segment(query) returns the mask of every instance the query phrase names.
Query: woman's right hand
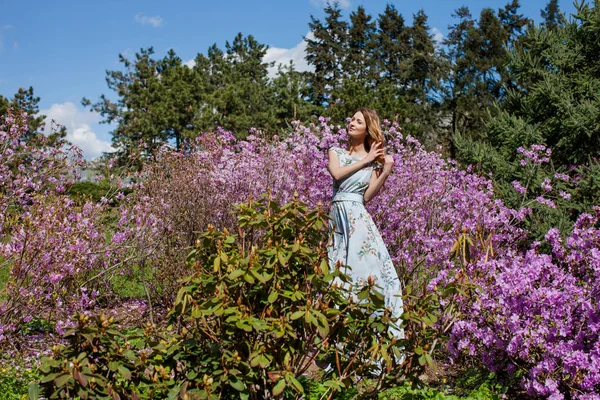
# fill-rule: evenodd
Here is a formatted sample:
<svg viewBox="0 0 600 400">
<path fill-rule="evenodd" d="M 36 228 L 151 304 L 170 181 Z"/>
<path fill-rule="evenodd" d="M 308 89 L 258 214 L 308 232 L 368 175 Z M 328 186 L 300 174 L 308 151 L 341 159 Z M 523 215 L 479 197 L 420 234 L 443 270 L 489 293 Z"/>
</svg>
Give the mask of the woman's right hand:
<svg viewBox="0 0 600 400">
<path fill-rule="evenodd" d="M 363 159 L 368 163 L 370 163 L 374 161 L 379 157 L 384 155 L 383 144 L 382 142 L 377 142 L 372 145 L 369 152 L 365 158 Z"/>
</svg>

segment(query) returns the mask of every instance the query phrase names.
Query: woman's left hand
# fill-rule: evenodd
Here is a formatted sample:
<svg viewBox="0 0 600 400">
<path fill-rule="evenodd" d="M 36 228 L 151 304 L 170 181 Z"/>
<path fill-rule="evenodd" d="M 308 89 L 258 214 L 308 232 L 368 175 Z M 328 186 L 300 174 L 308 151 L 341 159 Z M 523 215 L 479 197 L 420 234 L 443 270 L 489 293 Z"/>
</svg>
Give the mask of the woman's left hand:
<svg viewBox="0 0 600 400">
<path fill-rule="evenodd" d="M 390 173 L 391 173 L 394 162 L 393 157 L 390 155 L 386 155 L 384 158 L 383 173 L 389 174 Z"/>
</svg>

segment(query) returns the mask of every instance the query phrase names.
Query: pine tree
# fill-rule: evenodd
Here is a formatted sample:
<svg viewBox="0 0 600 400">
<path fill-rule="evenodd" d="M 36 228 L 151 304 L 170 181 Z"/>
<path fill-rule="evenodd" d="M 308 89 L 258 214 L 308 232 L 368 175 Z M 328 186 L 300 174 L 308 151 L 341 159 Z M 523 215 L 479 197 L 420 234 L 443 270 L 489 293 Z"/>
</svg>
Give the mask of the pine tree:
<svg viewBox="0 0 600 400">
<path fill-rule="evenodd" d="M 245 137 L 250 128 L 256 128 L 266 130 L 274 129 L 275 121 L 275 113 L 273 109 L 273 91 L 268 78 L 268 69 L 271 65 L 262 61 L 268 47 L 257 42 L 251 34 L 244 38 L 240 32 L 231 44 L 226 42 L 226 59 L 230 66 L 230 75 L 224 77 L 226 81 L 221 98 L 216 100 L 221 108 L 215 104 L 216 108 L 223 114 L 223 127 L 232 131 L 239 137 Z"/>
<path fill-rule="evenodd" d="M 472 18 L 468 9 L 463 7 L 454 14 L 461 21 L 450 28 L 450 33 L 445 43 L 448 48 L 448 56 L 453 65 L 452 77 L 449 83 L 450 89 L 447 94 L 445 104 L 452 114 L 452 133 L 478 138 L 485 134 L 485 125 L 496 102 L 502 102 L 506 95 L 505 88 L 514 85 L 507 73 L 508 54 L 506 48 L 511 48 L 522 39 L 522 28 L 530 22 L 518 13 L 519 5 L 518 0 L 513 0 L 497 12 L 489 8 L 483 9 L 477 22 Z"/>
<path fill-rule="evenodd" d="M 371 16 L 366 13 L 364 8 L 360 6 L 350 14 L 350 23 L 348 31 L 347 52 L 342 64 L 343 78 L 340 86 L 332 90 L 330 103 L 327 110 L 327 114 L 337 121 L 343 121 L 357 109 L 361 107 L 374 107 L 375 103 L 374 97 L 374 90 L 377 79 L 377 67 L 374 52 L 376 48 L 375 40 L 376 25 Z"/>
<path fill-rule="evenodd" d="M 398 85 L 399 90 L 402 75 L 401 66 L 404 60 L 408 57 L 410 50 L 410 40 L 408 32 L 408 27 L 405 26 L 405 21 L 402 15 L 400 15 L 393 5 L 388 4 L 383 13 L 379 15 L 378 22 L 378 28 L 376 34 L 376 48 L 375 55 L 377 60 L 378 68 L 379 84 L 383 81 L 389 82 Z"/>
<path fill-rule="evenodd" d="M 326 14 L 325 23 L 320 21 L 312 16 L 309 25 L 315 39 L 307 37 L 306 58 L 309 64 L 314 66 L 315 70 L 310 79 L 310 99 L 317 106 L 326 106 L 331 100 L 331 92 L 342 85 L 343 73 L 342 66 L 345 61 L 347 53 L 347 36 L 348 26 L 347 22 L 341 19 L 341 10 L 337 2 L 326 6 L 324 10 Z"/>
<path fill-rule="evenodd" d="M 408 56 L 401 66 L 403 71 L 402 84 L 406 89 L 406 96 L 410 106 L 406 115 L 411 121 L 404 130 L 423 141 L 427 147 L 431 147 L 447 140 L 439 137 L 441 133 L 437 127 L 440 118 L 439 107 L 441 98 L 442 82 L 448 74 L 449 66 L 445 59 L 436 49 L 434 39 L 428 24 L 428 16 L 421 10 L 414 15 L 412 26 L 408 29 L 409 45 L 409 51 Z"/>
<path fill-rule="evenodd" d="M 305 120 L 313 116 L 319 115 L 321 111 L 320 108 L 313 105 L 307 100 L 308 96 L 308 74 L 297 71 L 292 61 L 287 65 L 279 65 L 277 75 L 272 82 L 274 92 L 276 120 L 277 126 L 282 127 L 288 127 L 293 120 Z"/>
<path fill-rule="evenodd" d="M 376 23 L 371 21 L 372 17 L 366 13 L 364 7 L 360 6 L 356 10 L 350 14 L 350 26 L 348 32 L 347 54 L 342 65 L 345 78 L 358 79 L 366 82 L 374 80 L 376 76 L 374 63 L 375 61 L 373 54 L 376 47 L 374 40 L 376 29 Z"/>
<path fill-rule="evenodd" d="M 67 143 L 65 139 L 67 133 L 65 127 L 63 126 L 53 132 L 43 130 L 46 116 L 39 114 L 39 104 L 40 98 L 34 95 L 34 90 L 31 86 L 27 89 L 20 87 L 11 100 L 0 96 L 0 115 L 4 115 L 11 109 L 19 113 L 27 113 L 28 129 L 22 139 L 26 142 L 35 145 L 40 134 L 44 134 L 48 135 L 45 145 L 54 146 L 58 146 Z"/>
<path fill-rule="evenodd" d="M 566 22 L 566 19 L 560 9 L 558 0 L 550 0 L 546 6 L 545 9 L 541 10 L 541 16 L 544 20 L 543 24 L 547 30 L 552 30 L 564 26 Z"/>
<path fill-rule="evenodd" d="M 501 103 L 486 127 L 486 135 L 478 140 L 463 137 L 456 141 L 459 158 L 465 163 L 480 165 L 484 172 L 493 173 L 498 190 L 510 206 L 519 208 L 524 198 L 516 196 L 511 182 L 522 179 L 523 169 L 519 163 L 520 157 L 516 149 L 534 144 L 542 144 L 552 149 L 552 165 L 539 168 L 534 176 L 528 178 L 533 194 L 535 188 L 539 188 L 544 176 L 554 176 L 554 171 L 567 172 L 576 167 L 578 177 L 569 201 L 557 202 L 556 209 L 540 210 L 539 224 L 531 227 L 537 238 L 542 237 L 551 226 L 572 226 L 572 221 L 580 212 L 589 212 L 600 200 L 600 125 L 600 94 L 597 90 L 600 86 L 600 8 L 580 4 L 573 21 L 548 29 L 546 23 L 528 28 L 525 39 L 518 42 L 510 49 L 507 72 L 516 85 L 508 90 L 506 99 Z M 537 204 L 533 197 L 530 204 Z"/>
<path fill-rule="evenodd" d="M 394 119 L 400 116 L 405 117 L 408 113 L 407 90 L 403 66 L 409 56 L 410 46 L 409 27 L 405 25 L 405 20 L 392 4 L 387 4 L 383 13 L 378 15 L 377 24 L 377 30 L 375 34 L 375 47 L 374 56 L 376 60 L 376 85 L 370 96 L 371 103 L 379 114 L 390 119 Z"/>
<path fill-rule="evenodd" d="M 134 59 L 130 60 L 120 54 L 119 58 L 126 71 L 107 71 L 107 82 L 109 89 L 113 90 L 119 97 L 115 103 L 103 94 L 94 105 L 87 98 L 82 99 L 82 104 L 89 107 L 104 117 L 103 123 L 117 123 L 116 127 L 112 134 L 113 147 L 117 149 L 116 154 L 120 165 L 130 165 L 132 155 L 142 154 L 140 158 L 136 158 L 136 162 L 131 164 L 133 168 L 140 168 L 144 159 L 152 154 L 159 147 L 168 142 L 172 134 L 167 122 L 164 92 L 165 87 L 161 81 L 161 73 L 166 73 L 159 60 L 153 59 L 154 49 L 150 47 L 135 54 Z"/>
<path fill-rule="evenodd" d="M 160 76 L 160 82 L 163 88 L 161 94 L 160 106 L 163 112 L 162 115 L 164 127 L 167 133 L 168 140 L 175 143 L 176 149 L 180 150 L 184 138 L 197 135 L 194 122 L 198 100 L 196 96 L 197 91 L 194 86 L 193 71 L 186 66 L 182 64 L 182 61 L 171 48 L 166 57 L 165 57 L 157 64 L 157 71 Z"/>
</svg>

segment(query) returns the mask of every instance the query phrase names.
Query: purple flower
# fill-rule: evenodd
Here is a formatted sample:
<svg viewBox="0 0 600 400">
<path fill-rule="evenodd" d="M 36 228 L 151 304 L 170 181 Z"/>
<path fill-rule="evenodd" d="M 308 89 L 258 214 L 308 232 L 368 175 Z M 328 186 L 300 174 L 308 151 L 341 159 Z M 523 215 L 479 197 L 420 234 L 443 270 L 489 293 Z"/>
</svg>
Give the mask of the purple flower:
<svg viewBox="0 0 600 400">
<path fill-rule="evenodd" d="M 519 181 L 516 180 L 512 182 L 512 185 L 515 190 L 520 193 L 523 194 L 526 192 L 526 188 L 521 185 Z"/>
</svg>

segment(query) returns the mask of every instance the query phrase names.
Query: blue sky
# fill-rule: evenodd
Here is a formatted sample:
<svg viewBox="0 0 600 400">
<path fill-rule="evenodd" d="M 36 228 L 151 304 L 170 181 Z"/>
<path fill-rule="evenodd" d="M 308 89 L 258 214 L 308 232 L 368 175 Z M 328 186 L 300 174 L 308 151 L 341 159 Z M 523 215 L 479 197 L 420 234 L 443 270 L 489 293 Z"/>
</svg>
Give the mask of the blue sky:
<svg viewBox="0 0 600 400">
<path fill-rule="evenodd" d="M 250 1 L 246 0 L 196 1 L 113 0 L 97 1 L 67 0 L 21 2 L 17 1 L 0 0 L 0 94 L 9 98 L 21 87 L 33 86 L 37 96 L 41 97 L 40 106 L 42 112 L 67 127 L 70 140 L 82 147 L 87 158 L 92 158 L 110 149 L 110 126 L 98 124 L 100 117 L 83 108 L 80 103 L 83 96 L 95 100 L 102 94 L 112 95 L 105 83 L 105 70 L 121 69 L 118 59 L 119 53 L 132 56 L 141 48 L 153 46 L 159 58 L 172 48 L 185 61 L 193 60 L 197 53 L 204 53 L 213 42 L 223 49 L 226 41 L 231 41 L 237 33 L 251 34 L 261 43 L 269 45 L 268 60 L 285 61 L 292 59 L 303 69 L 303 37 L 309 34 L 310 14 L 322 20 L 324 0 L 272 0 Z M 484 6 L 496 9 L 504 6 L 509 0 L 431 0 L 409 1 L 374 0 L 340 0 L 345 17 L 360 4 L 375 18 L 391 2 L 410 24 L 414 13 L 422 8 L 429 17 L 429 23 L 438 38 L 444 37 L 454 20 L 451 16 L 454 10 L 466 5 L 476 17 Z M 547 0 L 521 0 L 521 13 L 535 20 L 540 21 L 540 10 L 545 7 Z M 562 0 L 560 4 L 567 16 L 575 10 L 571 1 Z"/>
</svg>

